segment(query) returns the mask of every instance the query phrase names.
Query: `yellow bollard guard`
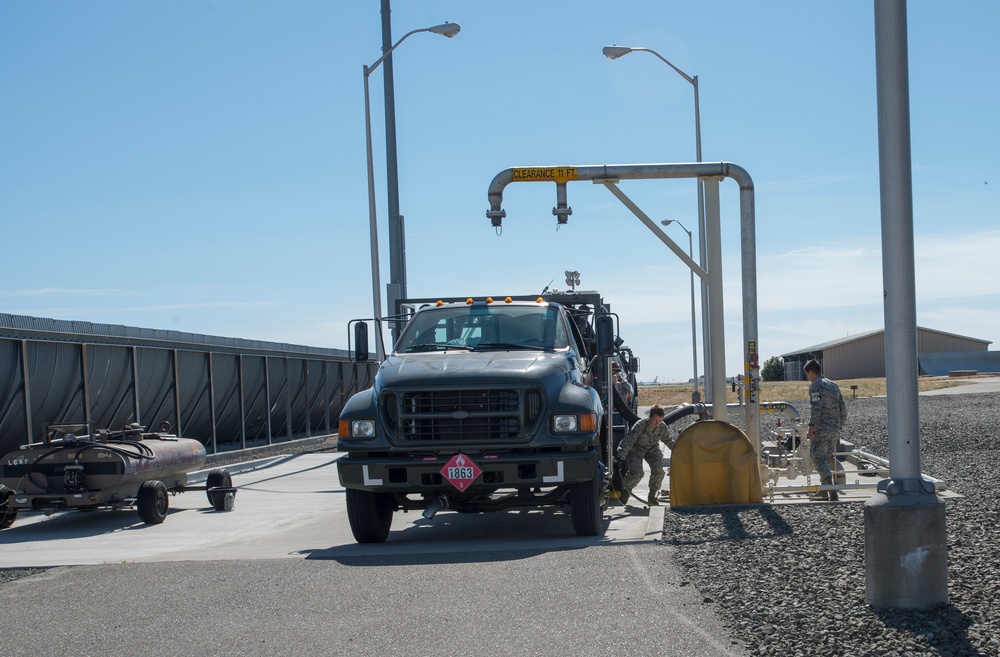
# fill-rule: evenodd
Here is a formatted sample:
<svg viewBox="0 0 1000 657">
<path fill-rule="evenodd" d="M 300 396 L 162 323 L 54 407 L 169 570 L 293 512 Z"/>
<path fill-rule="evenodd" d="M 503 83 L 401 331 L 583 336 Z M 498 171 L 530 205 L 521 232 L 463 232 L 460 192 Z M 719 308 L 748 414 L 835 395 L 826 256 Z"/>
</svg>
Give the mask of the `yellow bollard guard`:
<svg viewBox="0 0 1000 657">
<path fill-rule="evenodd" d="M 705 420 L 694 423 L 681 432 L 670 454 L 670 507 L 728 504 L 762 503 L 762 492 L 756 456 L 750 440 L 742 430 L 728 423 L 716 420 Z"/>
</svg>

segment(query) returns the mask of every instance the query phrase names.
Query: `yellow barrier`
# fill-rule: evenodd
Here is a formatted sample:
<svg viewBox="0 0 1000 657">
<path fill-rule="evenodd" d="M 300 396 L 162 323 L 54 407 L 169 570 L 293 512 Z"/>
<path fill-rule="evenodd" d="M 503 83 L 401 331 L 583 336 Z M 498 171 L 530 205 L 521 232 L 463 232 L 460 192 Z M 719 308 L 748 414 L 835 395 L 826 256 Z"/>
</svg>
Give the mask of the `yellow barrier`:
<svg viewBox="0 0 1000 657">
<path fill-rule="evenodd" d="M 762 492 L 756 456 L 750 441 L 744 432 L 729 423 L 713 420 L 707 420 L 694 423 L 681 432 L 670 455 L 670 503 L 672 507 L 726 504 L 762 503 Z"/>
</svg>

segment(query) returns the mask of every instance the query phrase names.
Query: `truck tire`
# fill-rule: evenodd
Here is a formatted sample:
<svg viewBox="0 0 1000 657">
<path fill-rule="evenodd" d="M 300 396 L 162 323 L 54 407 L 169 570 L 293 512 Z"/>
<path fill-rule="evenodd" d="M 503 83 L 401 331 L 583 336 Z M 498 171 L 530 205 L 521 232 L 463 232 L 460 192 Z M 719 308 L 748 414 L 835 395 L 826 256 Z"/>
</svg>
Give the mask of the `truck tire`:
<svg viewBox="0 0 1000 657">
<path fill-rule="evenodd" d="M 0 483 L 0 529 L 10 528 L 16 519 L 17 515 L 17 509 L 11 508 L 9 500 L 14 493 L 14 491 L 5 486 Z"/>
<path fill-rule="evenodd" d="M 160 524 L 165 520 L 169 506 L 168 492 L 164 484 L 160 481 L 151 480 L 142 483 L 138 491 L 136 507 L 141 520 L 148 524 Z"/>
<path fill-rule="evenodd" d="M 587 482 L 573 484 L 570 489 L 570 509 L 573 526 L 577 536 L 597 536 L 603 533 L 603 523 L 602 500 L 604 493 L 604 483 L 603 468 L 599 466 L 593 479 Z"/>
<path fill-rule="evenodd" d="M 216 491 L 210 490 L 217 487 L 232 488 L 232 478 L 229 472 L 223 468 L 218 468 L 210 471 L 207 476 L 206 483 L 206 492 L 208 500 L 215 510 L 225 510 L 225 502 L 226 492 Z"/>
<path fill-rule="evenodd" d="M 393 510 L 385 496 L 367 491 L 352 489 L 346 489 L 346 501 L 349 523 L 353 534 L 357 543 L 378 543 L 386 541 L 390 528 L 393 514 Z"/>
</svg>

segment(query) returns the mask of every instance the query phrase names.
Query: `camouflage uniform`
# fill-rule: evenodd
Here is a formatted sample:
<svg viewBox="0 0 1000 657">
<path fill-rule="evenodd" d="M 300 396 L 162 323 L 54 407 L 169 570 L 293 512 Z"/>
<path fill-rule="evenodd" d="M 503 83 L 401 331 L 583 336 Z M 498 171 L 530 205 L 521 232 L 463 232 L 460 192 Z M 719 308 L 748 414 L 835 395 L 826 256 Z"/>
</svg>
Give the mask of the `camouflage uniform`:
<svg viewBox="0 0 1000 657">
<path fill-rule="evenodd" d="M 833 479 L 833 455 L 836 450 L 839 432 L 847 420 L 847 408 L 838 385 L 825 377 L 818 377 L 809 385 L 810 407 L 810 424 L 813 428 L 813 436 L 811 451 L 814 465 L 824 483 Z"/>
<path fill-rule="evenodd" d="M 618 453 L 624 460 L 628 474 L 623 477 L 623 486 L 626 491 L 630 491 L 641 481 L 643 474 L 642 461 L 644 460 L 649 464 L 651 471 L 649 482 L 650 494 L 659 493 L 665 475 L 663 464 L 664 455 L 659 446 L 660 441 L 672 449 L 673 445 L 668 427 L 662 423 L 654 430 L 649 427 L 649 418 L 643 418 L 636 422 L 619 445 Z"/>
<path fill-rule="evenodd" d="M 633 395 L 633 390 L 631 385 L 617 370 L 614 374 L 614 385 L 616 390 L 621 398 L 628 403 L 630 403 Z"/>
</svg>

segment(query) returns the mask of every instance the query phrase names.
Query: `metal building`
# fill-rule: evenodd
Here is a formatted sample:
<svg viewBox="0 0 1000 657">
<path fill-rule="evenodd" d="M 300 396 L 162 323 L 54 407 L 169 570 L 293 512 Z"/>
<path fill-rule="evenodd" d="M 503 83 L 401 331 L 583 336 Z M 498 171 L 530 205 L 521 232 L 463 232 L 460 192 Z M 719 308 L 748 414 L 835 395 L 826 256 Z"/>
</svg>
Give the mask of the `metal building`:
<svg viewBox="0 0 1000 657">
<path fill-rule="evenodd" d="M 202 441 L 210 453 L 266 445 L 291 439 L 336 434 L 340 409 L 353 393 L 371 386 L 375 364 L 351 362 L 347 351 L 116 325 L 48 319 L 0 313 L 0 455 L 39 438 L 46 422 L 94 422 L 97 428 L 117 429 L 132 421 L 154 429 L 168 421 L 176 434 Z"/>
<path fill-rule="evenodd" d="M 785 380 L 804 380 L 803 365 L 809 360 L 814 358 L 820 361 L 824 376 L 832 379 L 877 378 L 886 377 L 885 354 L 885 329 L 880 329 L 853 335 L 783 354 Z M 957 353 L 986 352 L 991 341 L 939 331 L 917 326 L 918 354 L 948 352 Z"/>
</svg>

